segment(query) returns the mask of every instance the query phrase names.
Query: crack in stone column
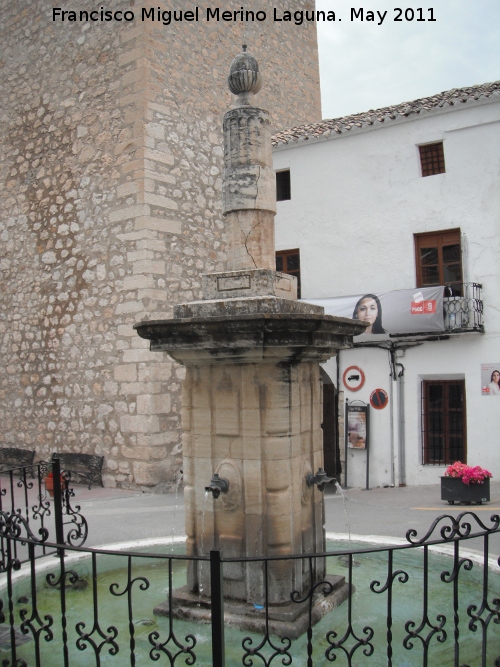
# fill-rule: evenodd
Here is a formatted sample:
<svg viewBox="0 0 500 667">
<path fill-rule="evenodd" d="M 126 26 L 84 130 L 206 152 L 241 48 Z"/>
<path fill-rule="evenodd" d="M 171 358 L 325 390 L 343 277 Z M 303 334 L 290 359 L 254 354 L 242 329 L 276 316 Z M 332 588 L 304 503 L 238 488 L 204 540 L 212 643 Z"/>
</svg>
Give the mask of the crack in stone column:
<svg viewBox="0 0 500 667">
<path fill-rule="evenodd" d="M 245 243 L 245 248 L 254 265 L 256 269 L 259 268 L 257 265 L 253 256 L 249 250 L 248 245 L 248 240 L 251 235 L 256 228 L 260 223 L 261 222 L 256 222 L 251 228 L 247 235 L 241 228 L 241 225 L 240 228 L 245 238 L 244 245 Z"/>
<path fill-rule="evenodd" d="M 263 222 L 259 220 L 254 223 L 247 235 L 239 225 L 245 239 L 245 248 L 254 265 L 255 269 L 259 268 L 253 256 L 248 247 L 248 240 L 251 235 L 259 225 Z M 257 191 L 255 200 L 258 201 L 259 199 L 259 185 L 261 174 L 261 168 L 259 165 L 258 169 L 256 183 L 256 187 Z"/>
</svg>

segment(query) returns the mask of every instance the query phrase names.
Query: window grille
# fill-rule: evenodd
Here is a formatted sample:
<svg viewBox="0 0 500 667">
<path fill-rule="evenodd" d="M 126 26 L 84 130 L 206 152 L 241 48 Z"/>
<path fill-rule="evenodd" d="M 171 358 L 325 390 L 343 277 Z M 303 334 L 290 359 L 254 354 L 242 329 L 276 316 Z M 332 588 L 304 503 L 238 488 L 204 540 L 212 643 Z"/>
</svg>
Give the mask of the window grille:
<svg viewBox="0 0 500 667">
<path fill-rule="evenodd" d="M 445 165 L 443 143 L 441 142 L 420 146 L 419 147 L 422 175 L 424 177 L 441 173 L 445 173 Z"/>
<path fill-rule="evenodd" d="M 277 201 L 291 200 L 291 191 L 290 170 L 285 170 L 283 171 L 276 172 L 276 197 Z"/>
<path fill-rule="evenodd" d="M 433 381 L 422 381 L 422 425 L 423 463 L 431 465 L 449 465 L 456 461 L 466 462 L 466 421 L 465 380 L 437 380 Z"/>
</svg>

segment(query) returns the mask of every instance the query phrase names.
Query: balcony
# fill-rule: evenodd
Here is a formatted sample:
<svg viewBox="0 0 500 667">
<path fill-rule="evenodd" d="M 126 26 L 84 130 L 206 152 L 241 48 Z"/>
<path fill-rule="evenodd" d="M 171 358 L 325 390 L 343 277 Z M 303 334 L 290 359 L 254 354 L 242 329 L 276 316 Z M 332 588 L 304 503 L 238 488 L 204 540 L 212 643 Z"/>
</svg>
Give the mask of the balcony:
<svg viewBox="0 0 500 667">
<path fill-rule="evenodd" d="M 461 296 L 445 296 L 449 288 L 445 287 L 445 295 L 443 300 L 444 310 L 444 327 L 446 332 L 460 333 L 467 332 L 484 332 L 483 317 L 483 303 L 481 299 L 481 291 L 482 285 L 477 283 L 463 283 L 461 286 Z"/>
</svg>

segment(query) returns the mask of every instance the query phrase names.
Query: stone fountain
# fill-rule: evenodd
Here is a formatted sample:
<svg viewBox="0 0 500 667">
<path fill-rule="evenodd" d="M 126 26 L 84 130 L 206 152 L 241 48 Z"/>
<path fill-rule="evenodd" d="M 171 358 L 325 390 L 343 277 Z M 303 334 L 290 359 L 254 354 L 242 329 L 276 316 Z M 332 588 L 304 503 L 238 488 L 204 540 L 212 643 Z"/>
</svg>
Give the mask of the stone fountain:
<svg viewBox="0 0 500 667">
<path fill-rule="evenodd" d="M 229 234 L 228 271 L 202 276 L 203 300 L 176 305 L 173 319 L 142 322 L 135 327 L 139 335 L 151 341 L 151 350 L 164 351 L 187 369 L 182 394 L 183 442 L 187 555 L 207 555 L 211 548 L 220 548 L 224 558 L 324 553 L 325 549 L 323 486 L 322 394 L 319 364 L 352 344 L 352 337 L 364 331 L 364 323 L 325 315 L 322 307 L 297 301 L 297 278 L 275 271 L 274 224 L 276 193 L 268 113 L 252 104 L 263 83 L 256 59 L 244 49 L 231 63 L 228 86 L 237 97 L 236 106 L 225 114 L 223 124 L 225 159 L 223 209 Z M 313 613 L 314 622 L 349 595 L 349 587 L 341 577 L 326 577 L 323 559 L 315 559 L 312 570 L 307 559 L 270 561 L 268 571 L 269 620 L 271 632 L 293 638 L 300 635 L 307 625 L 307 606 L 291 602 L 290 592 L 306 593 L 317 581 L 330 580 L 331 594 L 316 596 Z M 224 567 L 225 622 L 258 632 L 264 628 L 263 614 L 255 611 L 265 600 L 262 563 L 228 563 Z M 208 563 L 193 561 L 189 568 L 187 586 L 174 592 L 173 614 L 183 618 L 206 619 L 209 613 L 210 587 Z M 162 604 L 154 612 L 169 613 Z"/>
</svg>

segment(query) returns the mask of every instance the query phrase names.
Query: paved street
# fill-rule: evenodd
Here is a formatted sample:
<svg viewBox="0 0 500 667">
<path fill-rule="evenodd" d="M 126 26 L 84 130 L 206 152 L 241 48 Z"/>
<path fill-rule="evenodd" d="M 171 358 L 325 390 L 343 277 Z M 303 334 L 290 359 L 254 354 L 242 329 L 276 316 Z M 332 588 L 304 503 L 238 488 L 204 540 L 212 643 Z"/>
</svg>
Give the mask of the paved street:
<svg viewBox="0 0 500 667">
<path fill-rule="evenodd" d="M 422 538 L 436 517 L 444 514 L 458 516 L 461 512 L 472 511 L 489 526 L 491 514 L 500 514 L 500 482 L 491 482 L 491 501 L 480 506 L 450 505 L 440 499 L 439 485 L 401 488 L 376 488 L 369 491 L 354 489 L 345 490 L 345 500 L 329 486 L 325 492 L 326 528 L 327 533 L 350 533 L 354 536 L 382 536 L 404 539 L 407 530 L 414 528 Z M 149 494 L 128 490 L 94 488 L 90 491 L 84 486 L 75 485 L 75 495 L 74 504 L 80 504 L 84 515 L 89 522 L 89 537 L 86 546 L 98 546 L 127 541 L 184 535 L 184 502 L 182 490 L 177 494 Z M 500 534 L 491 541 L 491 550 L 498 556 L 500 552 Z M 468 544 L 472 548 L 481 549 L 481 544 Z"/>
</svg>

